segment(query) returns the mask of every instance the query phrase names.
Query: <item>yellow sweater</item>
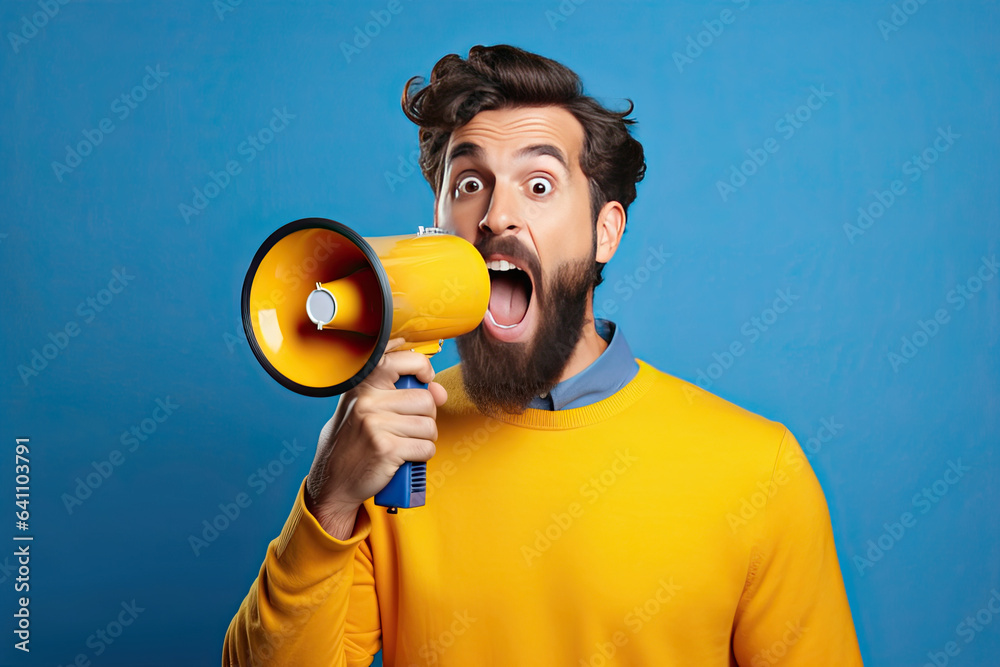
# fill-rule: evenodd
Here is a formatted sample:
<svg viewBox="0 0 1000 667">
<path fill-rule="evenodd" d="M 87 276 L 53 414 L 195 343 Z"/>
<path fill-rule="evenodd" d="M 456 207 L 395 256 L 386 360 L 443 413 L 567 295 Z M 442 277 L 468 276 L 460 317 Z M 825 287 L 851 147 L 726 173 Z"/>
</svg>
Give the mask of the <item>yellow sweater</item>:
<svg viewBox="0 0 1000 667">
<path fill-rule="evenodd" d="M 493 420 L 478 413 L 462 391 L 459 365 L 436 377 L 449 391 L 449 401 L 439 410 L 437 452 L 428 465 L 428 505 L 390 515 L 367 500 L 350 539 L 340 541 L 327 535 L 304 506 L 301 488 L 281 535 L 270 544 L 259 575 L 230 625 L 224 644 L 223 665 L 368 665 L 381 647 L 385 666 L 442 665 L 515 667 L 631 665 L 703 667 L 786 665 L 862 665 L 823 493 L 799 445 L 787 429 L 641 362 L 637 376 L 614 396 L 586 407 L 554 412 L 534 410 Z"/>
</svg>

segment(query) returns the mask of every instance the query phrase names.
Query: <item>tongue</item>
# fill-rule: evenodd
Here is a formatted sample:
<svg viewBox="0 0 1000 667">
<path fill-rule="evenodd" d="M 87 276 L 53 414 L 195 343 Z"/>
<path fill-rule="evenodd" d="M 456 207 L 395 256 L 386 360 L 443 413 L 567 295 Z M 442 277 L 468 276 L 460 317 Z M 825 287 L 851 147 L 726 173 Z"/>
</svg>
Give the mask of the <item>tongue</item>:
<svg viewBox="0 0 1000 667">
<path fill-rule="evenodd" d="M 497 324 L 508 326 L 519 323 L 524 317 L 528 306 L 528 297 L 523 281 L 503 273 L 497 274 L 491 272 L 491 294 L 489 304 L 489 310 Z"/>
</svg>

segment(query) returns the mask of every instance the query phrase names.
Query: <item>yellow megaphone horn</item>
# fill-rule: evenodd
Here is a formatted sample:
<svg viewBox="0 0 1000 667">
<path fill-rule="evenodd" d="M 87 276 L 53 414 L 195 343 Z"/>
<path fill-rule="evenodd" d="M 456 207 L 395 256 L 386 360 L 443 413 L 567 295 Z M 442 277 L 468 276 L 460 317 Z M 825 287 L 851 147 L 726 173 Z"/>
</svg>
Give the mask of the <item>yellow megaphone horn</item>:
<svg viewBox="0 0 1000 667">
<path fill-rule="evenodd" d="M 481 323 L 489 304 L 490 280 L 484 259 L 471 243 L 436 228 L 419 228 L 416 234 L 364 238 L 342 223 L 322 218 L 308 218 L 289 223 L 271 234 L 257 250 L 243 284 L 241 305 L 244 328 L 253 353 L 265 370 L 282 385 L 302 395 L 322 397 L 338 395 L 361 383 L 380 361 L 389 339 L 403 337 L 410 349 L 430 355 L 439 351 L 442 340 L 470 332 Z M 403 465 L 388 486 L 374 498 L 377 504 L 391 508 L 423 506 L 425 498 L 425 462 L 409 462 Z M 400 387 L 427 386 L 406 375 L 395 386 Z"/>
</svg>

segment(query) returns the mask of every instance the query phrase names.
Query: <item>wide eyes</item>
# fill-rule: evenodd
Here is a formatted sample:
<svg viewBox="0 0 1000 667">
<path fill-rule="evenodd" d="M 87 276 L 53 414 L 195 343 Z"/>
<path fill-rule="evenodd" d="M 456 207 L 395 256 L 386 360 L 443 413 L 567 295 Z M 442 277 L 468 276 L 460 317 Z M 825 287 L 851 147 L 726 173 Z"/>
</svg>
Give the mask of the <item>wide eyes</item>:
<svg viewBox="0 0 1000 667">
<path fill-rule="evenodd" d="M 472 176 L 466 176 L 460 180 L 456 188 L 456 194 L 474 194 L 482 190 L 483 185 L 479 178 Z"/>
<path fill-rule="evenodd" d="M 479 177 L 470 175 L 462 178 L 457 184 L 455 190 L 455 196 L 468 195 L 473 195 L 482 191 L 484 187 L 483 183 Z M 527 186 L 529 192 L 535 196 L 545 196 L 552 192 L 553 188 L 553 184 L 548 178 L 542 177 L 534 177 L 529 180 Z"/>
<path fill-rule="evenodd" d="M 534 177 L 528 183 L 528 187 L 531 194 L 538 196 L 543 196 L 549 194 L 553 188 L 552 183 L 547 178 L 541 177 Z"/>
</svg>

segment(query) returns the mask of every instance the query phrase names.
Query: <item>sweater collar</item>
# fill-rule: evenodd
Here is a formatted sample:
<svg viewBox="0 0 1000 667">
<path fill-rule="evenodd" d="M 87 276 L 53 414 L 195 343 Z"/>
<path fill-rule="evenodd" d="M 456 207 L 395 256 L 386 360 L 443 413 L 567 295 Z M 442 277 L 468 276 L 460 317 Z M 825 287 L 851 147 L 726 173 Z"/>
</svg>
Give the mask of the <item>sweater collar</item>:
<svg viewBox="0 0 1000 667">
<path fill-rule="evenodd" d="M 639 400 L 652 388 L 660 374 L 656 369 L 637 358 L 638 372 L 628 383 L 612 395 L 596 402 L 580 407 L 561 410 L 544 410 L 528 408 L 520 414 L 502 413 L 489 416 L 494 420 L 514 426 L 535 430 L 566 430 L 594 425 L 612 418 L 627 410 Z M 487 417 L 479 412 L 463 390 L 461 378 L 461 363 L 439 373 L 437 379 L 445 385 L 449 393 L 447 407 L 457 415 Z"/>
<path fill-rule="evenodd" d="M 529 404 L 529 408 L 544 410 L 561 410 L 581 407 L 600 401 L 613 395 L 635 377 L 638 367 L 623 333 L 614 323 L 604 319 L 596 319 L 595 324 L 596 331 L 608 344 L 601 354 L 586 369 L 559 383 L 548 393 L 534 398 Z"/>
</svg>

